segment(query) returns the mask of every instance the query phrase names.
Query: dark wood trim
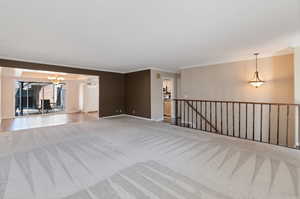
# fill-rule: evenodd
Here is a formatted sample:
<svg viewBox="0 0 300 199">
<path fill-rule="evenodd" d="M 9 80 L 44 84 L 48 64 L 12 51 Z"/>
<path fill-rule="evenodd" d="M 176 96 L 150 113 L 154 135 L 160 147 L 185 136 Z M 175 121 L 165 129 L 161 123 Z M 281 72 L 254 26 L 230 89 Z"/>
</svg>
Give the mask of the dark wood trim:
<svg viewBox="0 0 300 199">
<path fill-rule="evenodd" d="M 113 74 L 115 73 L 113 72 L 110 72 L 86 69 L 79 68 L 73 67 L 48 64 L 38 63 L 21 61 L 4 59 L 0 59 L 0 65 L 1 67 L 20 68 L 34 70 L 50 71 L 55 72 L 61 72 L 77 74 L 88 75 L 92 75 L 99 76 L 105 73 L 109 73 Z M 116 73 L 115 74 L 119 74 L 121 73 Z"/>
</svg>

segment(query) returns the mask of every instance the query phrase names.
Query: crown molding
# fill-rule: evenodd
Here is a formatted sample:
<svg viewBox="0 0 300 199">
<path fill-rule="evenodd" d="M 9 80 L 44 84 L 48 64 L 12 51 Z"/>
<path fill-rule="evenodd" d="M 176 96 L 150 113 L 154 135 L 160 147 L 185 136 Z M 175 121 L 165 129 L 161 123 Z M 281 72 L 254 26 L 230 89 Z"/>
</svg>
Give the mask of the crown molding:
<svg viewBox="0 0 300 199">
<path fill-rule="evenodd" d="M 100 71 L 105 72 L 120 73 L 124 73 L 124 71 L 120 71 L 112 70 L 103 69 L 96 67 L 88 67 L 76 65 L 69 65 L 57 63 L 44 62 L 32 60 L 24 59 L 11 58 L 11 57 L 0 56 L 0 59 L 10 60 L 12 61 L 29 62 L 38 64 L 53 65 L 65 67 L 72 68 L 87 70 Z"/>
<path fill-rule="evenodd" d="M 97 67 L 90 67 L 80 66 L 78 65 L 74 66 L 56 63 L 44 62 L 37 61 L 33 60 L 21 59 L 12 58 L 10 57 L 0 56 L 0 59 L 3 59 L 15 61 L 29 62 L 41 64 L 54 65 L 65 67 L 81 69 L 85 70 L 89 70 L 107 72 L 117 73 L 124 74 L 141 71 L 146 70 L 153 70 L 162 72 L 173 73 L 179 73 L 181 70 L 193 68 L 210 66 L 215 65 L 229 63 L 244 61 L 253 60 L 253 56 L 251 56 L 229 59 L 225 59 L 218 61 L 209 62 L 201 64 L 197 64 L 184 66 L 180 66 L 173 70 L 168 70 L 157 67 L 145 67 L 137 69 L 124 71 L 116 70 L 109 70 Z M 290 52 L 286 52 L 275 54 L 274 56 L 274 53 L 261 55 L 259 59 L 263 58 L 281 56 L 290 54 L 294 53 L 289 51 Z M 293 49 L 295 46 L 289 48 Z"/>
<path fill-rule="evenodd" d="M 252 57 L 246 56 L 248 57 L 242 57 L 234 59 L 225 59 L 221 61 L 209 62 L 208 62 L 204 64 L 198 64 L 185 66 L 177 67 L 180 68 L 176 71 L 179 72 L 181 71 L 179 70 L 190 69 L 190 68 L 205 67 L 215 65 L 230 63 L 238 62 L 243 61 L 255 60 L 254 59 L 252 55 Z M 260 55 L 259 59 L 271 57 L 283 56 L 286 55 L 293 54 L 293 52 L 289 52 L 285 53 L 280 53 L 275 55 L 273 54 L 268 54 Z"/>
<path fill-rule="evenodd" d="M 155 70 L 161 72 L 173 73 L 177 73 L 177 70 L 167 70 L 159 68 L 153 67 L 145 67 L 143 68 L 138 69 L 134 70 L 130 70 L 122 73 L 125 73 L 123 74 L 137 72 L 139 71 L 150 70 Z"/>
</svg>

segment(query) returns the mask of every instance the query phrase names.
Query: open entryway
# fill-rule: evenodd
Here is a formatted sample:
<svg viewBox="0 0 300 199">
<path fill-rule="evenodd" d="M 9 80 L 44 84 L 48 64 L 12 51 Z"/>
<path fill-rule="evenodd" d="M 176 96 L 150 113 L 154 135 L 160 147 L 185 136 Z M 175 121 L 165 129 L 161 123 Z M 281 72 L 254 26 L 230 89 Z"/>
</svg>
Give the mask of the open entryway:
<svg viewBox="0 0 300 199">
<path fill-rule="evenodd" d="M 1 101 L 1 114 L 0 131 L 7 131 L 49 126 L 89 120 L 94 119 L 98 119 L 99 111 L 99 76 L 76 74 L 61 72 L 34 70 L 15 68 L 1 68 L 2 72 Z"/>
<path fill-rule="evenodd" d="M 170 78 L 163 78 L 163 113 L 164 121 L 170 123 L 172 122 L 173 115 L 174 113 L 173 108 L 173 104 L 172 100 L 174 96 L 174 79 Z"/>
</svg>

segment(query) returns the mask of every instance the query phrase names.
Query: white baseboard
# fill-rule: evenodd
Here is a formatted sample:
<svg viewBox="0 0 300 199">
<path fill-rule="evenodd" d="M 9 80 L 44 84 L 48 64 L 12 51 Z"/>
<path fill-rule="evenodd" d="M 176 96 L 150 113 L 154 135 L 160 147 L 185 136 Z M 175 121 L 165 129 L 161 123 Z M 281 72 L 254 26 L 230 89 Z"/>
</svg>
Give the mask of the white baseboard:
<svg viewBox="0 0 300 199">
<path fill-rule="evenodd" d="M 99 119 L 105 119 L 112 118 L 116 117 L 127 116 L 126 114 L 118 114 L 120 115 L 115 115 L 103 117 L 99 117 Z"/>
<path fill-rule="evenodd" d="M 160 118 L 158 119 L 152 119 L 150 120 L 160 122 L 164 120 L 164 118 Z"/>
<path fill-rule="evenodd" d="M 137 116 L 126 114 L 119 114 L 121 115 L 116 115 L 104 117 L 100 117 L 99 119 L 103 119 L 102 118 L 104 119 L 118 117 L 122 117 L 122 116 L 124 117 L 125 116 L 133 118 L 145 120 L 149 121 L 153 121 L 160 122 L 164 120 L 162 119 L 152 119 L 143 117 Z"/>
<path fill-rule="evenodd" d="M 64 113 L 68 114 L 79 113 L 82 111 L 78 110 L 71 110 Z"/>
<path fill-rule="evenodd" d="M 123 115 L 127 116 L 138 119 L 146 120 L 150 121 L 153 119 L 143 117 L 137 116 L 126 114 Z"/>
</svg>

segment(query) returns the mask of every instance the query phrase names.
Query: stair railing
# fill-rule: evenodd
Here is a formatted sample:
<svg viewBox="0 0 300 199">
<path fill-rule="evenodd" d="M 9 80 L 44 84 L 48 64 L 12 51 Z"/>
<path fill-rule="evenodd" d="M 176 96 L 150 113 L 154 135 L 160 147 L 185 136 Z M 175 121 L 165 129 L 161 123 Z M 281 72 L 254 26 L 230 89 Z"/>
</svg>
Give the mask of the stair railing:
<svg viewBox="0 0 300 199">
<path fill-rule="evenodd" d="M 300 149 L 299 145 L 300 141 L 300 104 L 282 103 L 250 102 L 236 101 L 197 100 L 185 99 L 174 99 L 175 103 L 175 125 L 183 127 L 191 128 L 218 134 L 265 143 Z"/>
</svg>

